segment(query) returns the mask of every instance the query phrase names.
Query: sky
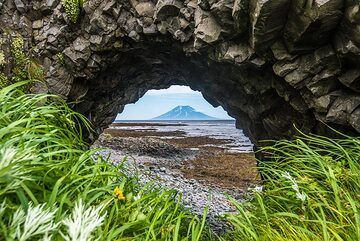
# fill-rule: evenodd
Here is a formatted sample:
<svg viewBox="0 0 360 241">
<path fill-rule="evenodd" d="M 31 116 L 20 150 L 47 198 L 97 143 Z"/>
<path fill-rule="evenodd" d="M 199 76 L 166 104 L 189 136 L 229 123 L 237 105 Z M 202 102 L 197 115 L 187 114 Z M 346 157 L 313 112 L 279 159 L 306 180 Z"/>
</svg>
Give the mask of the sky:
<svg viewBox="0 0 360 241">
<path fill-rule="evenodd" d="M 167 89 L 157 90 L 150 90 L 140 99 L 135 103 L 126 105 L 123 112 L 119 114 L 116 119 L 119 120 L 147 120 L 156 117 L 165 113 L 179 105 L 188 105 L 205 114 L 222 119 L 233 119 L 220 107 L 215 108 L 208 103 L 202 96 L 200 92 L 191 90 L 188 86 L 180 86 L 174 85 Z"/>
</svg>

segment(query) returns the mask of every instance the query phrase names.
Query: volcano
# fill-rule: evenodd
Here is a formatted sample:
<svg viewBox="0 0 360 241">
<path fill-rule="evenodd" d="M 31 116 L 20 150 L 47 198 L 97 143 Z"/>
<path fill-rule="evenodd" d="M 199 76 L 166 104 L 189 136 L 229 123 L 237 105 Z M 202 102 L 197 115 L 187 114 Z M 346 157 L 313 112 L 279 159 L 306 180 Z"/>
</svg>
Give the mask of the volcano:
<svg viewBox="0 0 360 241">
<path fill-rule="evenodd" d="M 189 106 L 177 106 L 171 110 L 159 116 L 152 119 L 153 120 L 217 120 L 217 118 L 210 116 L 207 115 L 201 112 L 195 110 L 193 107 Z"/>
</svg>

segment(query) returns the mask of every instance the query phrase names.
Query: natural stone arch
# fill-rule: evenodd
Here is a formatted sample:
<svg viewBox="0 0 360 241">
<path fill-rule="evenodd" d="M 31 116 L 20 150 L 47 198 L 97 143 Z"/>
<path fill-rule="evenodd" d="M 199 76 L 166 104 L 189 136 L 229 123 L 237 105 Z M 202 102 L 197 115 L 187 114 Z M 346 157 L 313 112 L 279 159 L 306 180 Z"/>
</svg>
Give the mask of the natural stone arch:
<svg viewBox="0 0 360 241">
<path fill-rule="evenodd" d="M 133 0 L 86 0 L 78 23 L 71 23 L 64 12 L 59 0 L 32 1 L 28 0 L 1 0 L 2 48 L 7 55 L 6 49 L 15 33 L 22 34 L 33 57 L 44 65 L 46 72 L 46 81 L 49 91 L 63 96 L 71 102 L 77 101 L 73 108 L 88 116 L 99 132 L 109 124 L 125 104 L 135 101 L 149 89 L 166 87 L 172 84 L 185 84 L 196 90 L 200 90 L 208 101 L 214 105 L 222 105 L 229 114 L 237 119 L 237 125 L 245 130 L 255 144 L 261 139 L 291 137 L 295 132 L 293 124 L 302 130 L 328 134 L 323 127 L 322 121 L 352 134 L 360 133 L 360 48 L 360 13 L 358 1 L 344 0 L 279 0 L 275 1 L 251 0 L 188 0 L 184 1 L 176 0 L 141 1 Z"/>
<path fill-rule="evenodd" d="M 264 77 L 268 78 L 270 84 L 264 85 L 255 73 L 257 69 L 250 65 L 239 68 L 229 63 L 219 64 L 215 61 L 210 61 L 204 56 L 188 57 L 183 54 L 181 50 L 173 46 L 156 45 L 145 46 L 120 54 L 118 61 L 109 66 L 94 79 L 86 94 L 76 108 L 79 112 L 84 113 L 100 127 L 99 131 L 113 121 L 126 104 L 135 102 L 148 90 L 166 88 L 172 85 L 189 85 L 192 89 L 200 91 L 208 102 L 215 106 L 221 105 L 232 117 L 236 118 L 238 127 L 244 129 L 253 141 L 268 138 L 268 130 L 272 128 L 272 134 L 278 137 L 291 136 L 294 123 L 309 130 L 312 124 L 308 121 L 313 117 L 299 115 L 293 108 L 277 95 L 276 90 L 272 88 L 272 83 L 277 80 L 276 76 L 264 74 Z M 77 91 L 70 90 L 69 100 L 75 100 L 78 96 L 71 93 L 79 93 L 79 89 L 86 88 L 88 84 L 84 84 L 81 80 L 73 86 Z M 261 117 L 267 123 L 266 127 L 257 123 Z M 297 115 L 295 122 L 292 120 Z M 104 88 L 98 88 L 99 84 Z M 277 121 L 273 125 L 272 121 Z"/>
</svg>

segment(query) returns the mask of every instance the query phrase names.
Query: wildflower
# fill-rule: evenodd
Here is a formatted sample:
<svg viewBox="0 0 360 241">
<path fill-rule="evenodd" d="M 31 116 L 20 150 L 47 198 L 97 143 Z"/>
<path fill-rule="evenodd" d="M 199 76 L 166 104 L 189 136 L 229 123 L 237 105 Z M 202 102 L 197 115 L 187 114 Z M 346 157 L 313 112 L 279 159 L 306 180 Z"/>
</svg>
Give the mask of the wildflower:
<svg viewBox="0 0 360 241">
<path fill-rule="evenodd" d="M 17 152 L 17 150 L 13 148 L 2 148 L 0 155 L 0 169 L 2 169 L 12 164 L 14 158 Z"/>
<path fill-rule="evenodd" d="M 257 187 L 253 188 L 253 191 L 259 193 L 261 193 L 263 190 L 263 186 L 255 186 Z"/>
<path fill-rule="evenodd" d="M 15 233 L 12 234 L 20 241 L 27 240 L 33 237 L 38 235 L 43 234 L 54 231 L 59 225 L 53 222 L 55 216 L 56 210 L 52 211 L 45 209 L 45 204 L 39 205 L 34 207 L 30 204 L 26 214 L 22 208 L 18 208 L 16 212 L 14 213 L 12 222 L 10 226 L 14 228 Z"/>
<path fill-rule="evenodd" d="M 98 208 L 90 207 L 85 210 L 85 206 L 81 200 L 77 203 L 76 203 L 71 216 L 67 218 L 62 222 L 67 228 L 67 235 L 60 233 L 66 241 L 87 241 L 92 239 L 91 233 L 98 227 L 102 225 L 102 223 L 105 218 L 106 214 L 102 216 L 99 215 L 100 211 L 103 207 L 101 204 Z"/>
<path fill-rule="evenodd" d="M 6 64 L 5 56 L 3 52 L 1 50 L 0 53 L 0 67 L 1 67 Z"/>
<path fill-rule="evenodd" d="M 34 156 L 29 153 L 23 151 L 19 151 L 18 149 L 11 147 L 5 148 L 7 147 L 0 149 L 0 170 L 2 170 L 7 169 L 7 170 L 4 175 L 10 176 L 15 179 L 18 179 L 25 180 L 30 178 L 25 175 L 27 173 L 26 172 L 23 167 L 23 163 L 30 161 Z"/>
<path fill-rule="evenodd" d="M 297 199 L 301 200 L 303 203 L 305 201 L 307 196 L 306 195 L 304 192 L 300 193 L 301 192 L 297 192 L 296 195 Z"/>
<path fill-rule="evenodd" d="M 124 195 L 122 190 L 118 187 L 117 186 L 114 190 L 114 193 L 116 197 L 120 200 L 124 200 L 126 199 Z"/>
<path fill-rule="evenodd" d="M 0 218 L 2 216 L 5 211 L 7 207 L 6 204 L 6 200 L 4 200 L 0 206 Z"/>
<path fill-rule="evenodd" d="M 51 241 L 52 239 L 52 235 L 49 236 L 48 232 L 46 232 L 44 236 L 42 241 Z"/>
<path fill-rule="evenodd" d="M 138 195 L 134 196 L 133 200 L 134 198 L 134 202 L 135 201 L 139 200 L 141 197 L 139 193 Z"/>
<path fill-rule="evenodd" d="M 294 179 L 289 173 L 290 172 L 285 172 L 285 173 L 281 175 L 292 183 L 292 188 L 296 193 L 296 198 L 302 201 L 303 203 L 306 200 L 307 196 L 304 192 L 300 192 L 299 187 L 295 180 Z"/>
</svg>

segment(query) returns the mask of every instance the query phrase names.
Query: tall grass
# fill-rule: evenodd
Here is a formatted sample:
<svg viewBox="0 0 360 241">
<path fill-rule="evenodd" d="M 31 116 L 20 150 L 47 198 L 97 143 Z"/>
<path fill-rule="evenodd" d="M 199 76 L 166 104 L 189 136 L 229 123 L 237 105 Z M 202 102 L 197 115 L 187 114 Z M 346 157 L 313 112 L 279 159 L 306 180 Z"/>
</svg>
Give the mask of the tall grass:
<svg viewBox="0 0 360 241">
<path fill-rule="evenodd" d="M 186 241 L 215 240 L 214 236 L 205 226 L 206 211 L 202 220 L 182 208 L 179 195 L 175 191 L 158 189 L 151 185 L 140 187 L 136 176 L 129 176 L 122 165 L 114 166 L 96 154 L 96 150 L 90 150 L 82 138 L 80 123 L 86 128 L 90 128 L 89 122 L 81 115 L 72 111 L 61 99 L 55 96 L 42 94 L 32 95 L 23 93 L 19 87 L 27 83 L 18 83 L 0 90 L 0 240 L 69 240 L 73 241 L 98 240 L 180 240 Z M 313 135 L 303 135 L 292 141 L 278 141 L 274 145 L 262 149 L 271 159 L 261 164 L 260 170 L 267 180 L 262 187 L 254 188 L 247 202 L 239 203 L 230 198 L 239 211 L 235 214 L 229 214 L 224 218 L 232 224 L 232 229 L 220 239 L 225 240 L 254 240 L 259 241 L 294 240 L 315 241 L 319 240 L 354 241 L 360 240 L 360 138 L 344 136 L 340 139 L 334 139 Z"/>
<path fill-rule="evenodd" d="M 360 239 L 360 139 L 343 135 L 341 139 L 332 139 L 320 136 L 303 134 L 294 141 L 279 141 L 272 145 L 261 150 L 268 153 L 271 160 L 262 163 L 260 170 L 267 180 L 262 188 L 254 189 L 251 201 L 243 204 L 238 203 L 233 200 L 238 209 L 238 214 L 226 216 L 235 227 L 231 237 L 237 240 L 308 240 L 314 241 L 319 240 L 356 241 Z"/>
<path fill-rule="evenodd" d="M 178 194 L 171 190 L 160 190 L 151 186 L 139 187 L 136 176 L 126 176 L 122 166 L 114 166 L 97 155 L 95 150 L 89 150 L 82 138 L 82 132 L 78 126 L 79 122 L 89 129 L 89 123 L 83 116 L 74 112 L 59 97 L 42 94 L 33 95 L 22 93 L 19 87 L 26 83 L 18 83 L 0 90 L 0 240 L 121 240 L 210 240 L 210 233 L 205 231 L 205 218 L 200 220 L 181 207 Z"/>
</svg>

